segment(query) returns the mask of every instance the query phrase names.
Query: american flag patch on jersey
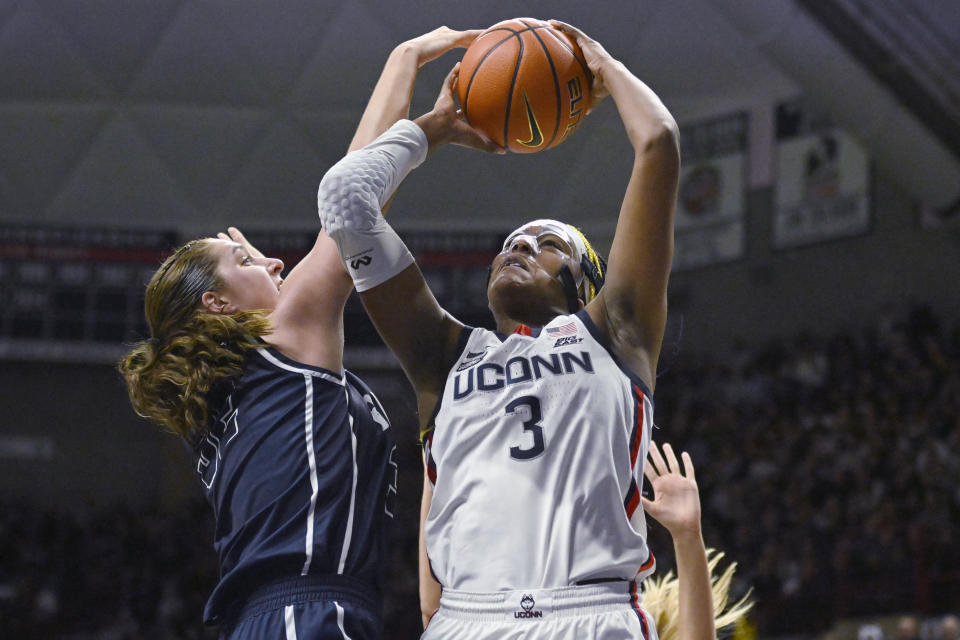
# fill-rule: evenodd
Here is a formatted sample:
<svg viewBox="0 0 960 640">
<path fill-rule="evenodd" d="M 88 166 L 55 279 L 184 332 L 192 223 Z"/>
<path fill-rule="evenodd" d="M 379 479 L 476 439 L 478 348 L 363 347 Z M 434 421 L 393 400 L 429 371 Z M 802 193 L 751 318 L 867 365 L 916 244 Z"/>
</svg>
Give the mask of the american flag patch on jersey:
<svg viewBox="0 0 960 640">
<path fill-rule="evenodd" d="M 547 327 L 545 330 L 547 334 L 552 337 L 568 336 L 576 334 L 578 329 L 575 322 L 569 322 L 569 323 L 555 327 Z"/>
</svg>

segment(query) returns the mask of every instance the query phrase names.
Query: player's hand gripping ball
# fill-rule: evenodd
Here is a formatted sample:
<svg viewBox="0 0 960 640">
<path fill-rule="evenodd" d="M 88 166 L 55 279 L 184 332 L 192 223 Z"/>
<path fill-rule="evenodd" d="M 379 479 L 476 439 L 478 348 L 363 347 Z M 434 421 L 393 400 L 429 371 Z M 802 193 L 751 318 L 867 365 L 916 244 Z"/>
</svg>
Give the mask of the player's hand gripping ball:
<svg viewBox="0 0 960 640">
<path fill-rule="evenodd" d="M 579 46 L 568 36 L 545 21 L 529 18 L 517 18 L 495 24 L 480 35 L 467 50 L 462 60 L 457 87 L 458 99 L 467 122 L 487 135 L 492 141 L 514 153 L 533 153 L 557 146 L 570 137 L 585 116 L 590 103 L 592 77 Z"/>
</svg>

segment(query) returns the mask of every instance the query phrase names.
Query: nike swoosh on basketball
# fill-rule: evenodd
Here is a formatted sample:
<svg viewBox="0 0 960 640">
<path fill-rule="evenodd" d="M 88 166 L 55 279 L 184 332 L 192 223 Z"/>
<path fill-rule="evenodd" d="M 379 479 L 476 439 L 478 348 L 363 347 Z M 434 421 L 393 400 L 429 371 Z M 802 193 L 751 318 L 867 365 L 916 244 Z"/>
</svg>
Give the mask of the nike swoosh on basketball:
<svg viewBox="0 0 960 640">
<path fill-rule="evenodd" d="M 524 90 L 522 96 L 526 111 L 530 133 L 530 140 L 524 141 L 516 138 L 516 142 L 527 147 L 537 147 L 543 144 L 544 139 L 538 122 Z"/>
</svg>

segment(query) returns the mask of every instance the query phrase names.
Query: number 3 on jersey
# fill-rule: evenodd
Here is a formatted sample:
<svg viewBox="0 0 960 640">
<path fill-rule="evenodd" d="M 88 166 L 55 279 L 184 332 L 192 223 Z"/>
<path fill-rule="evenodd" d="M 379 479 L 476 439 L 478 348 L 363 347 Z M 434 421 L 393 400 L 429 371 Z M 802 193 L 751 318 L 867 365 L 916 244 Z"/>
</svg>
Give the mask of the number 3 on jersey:
<svg viewBox="0 0 960 640">
<path fill-rule="evenodd" d="M 542 417 L 540 401 L 536 396 L 523 396 L 513 400 L 506 406 L 505 411 L 508 415 L 515 415 L 521 419 L 523 431 L 532 433 L 533 443 L 531 447 L 525 448 L 514 446 L 510 448 L 510 457 L 519 460 L 530 460 L 540 455 L 545 450 L 545 443 L 543 433 L 543 428 L 539 423 Z M 524 420 L 525 415 L 524 407 L 529 413 L 529 419 Z"/>
</svg>

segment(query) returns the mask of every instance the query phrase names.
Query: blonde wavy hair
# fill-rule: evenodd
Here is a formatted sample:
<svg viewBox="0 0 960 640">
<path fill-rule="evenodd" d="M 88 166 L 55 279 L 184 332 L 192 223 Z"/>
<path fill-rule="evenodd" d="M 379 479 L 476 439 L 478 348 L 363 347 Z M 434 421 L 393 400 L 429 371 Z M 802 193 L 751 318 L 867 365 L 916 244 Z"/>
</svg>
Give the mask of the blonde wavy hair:
<svg viewBox="0 0 960 640">
<path fill-rule="evenodd" d="M 644 580 L 643 607 L 654 619 L 660 640 L 678 640 L 679 583 L 673 570 L 662 576 Z M 729 606 L 729 590 L 737 564 L 732 562 L 718 577 L 715 573 L 716 568 L 724 557 L 725 553 L 710 549 L 707 553 L 713 600 L 715 627 L 718 631 L 737 622 L 747 614 L 753 606 L 749 592 L 737 602 Z"/>
<path fill-rule="evenodd" d="M 211 249 L 213 239 L 200 239 L 185 243 L 163 262 L 147 286 L 145 294 L 145 314 L 151 337 L 133 345 L 131 350 L 117 365 L 125 381 L 130 401 L 136 413 L 191 441 L 206 428 L 210 414 L 208 400 L 228 382 L 242 373 L 247 350 L 263 345 L 258 338 L 271 332 L 266 311 L 243 311 L 230 315 L 213 314 L 201 305 L 202 293 L 220 290 L 224 284 L 217 269 L 218 257 Z"/>
</svg>

